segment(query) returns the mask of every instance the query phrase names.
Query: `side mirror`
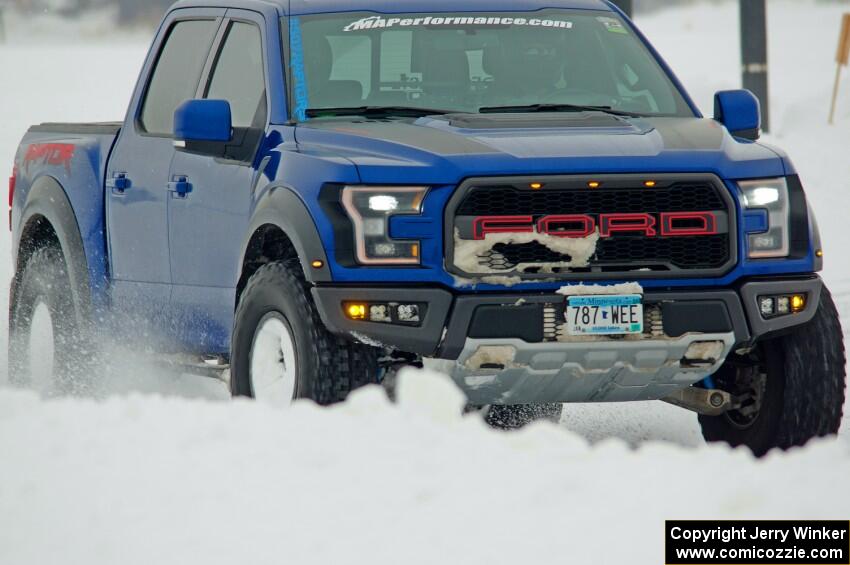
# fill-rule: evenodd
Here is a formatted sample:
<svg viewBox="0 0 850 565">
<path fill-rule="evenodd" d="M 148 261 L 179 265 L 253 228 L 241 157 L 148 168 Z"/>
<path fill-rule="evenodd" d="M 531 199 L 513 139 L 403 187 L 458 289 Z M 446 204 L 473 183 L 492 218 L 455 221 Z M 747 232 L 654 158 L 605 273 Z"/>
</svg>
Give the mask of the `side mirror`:
<svg viewBox="0 0 850 565">
<path fill-rule="evenodd" d="M 225 143 L 232 139 L 232 121 L 231 110 L 229 102 L 222 100 L 204 100 L 196 99 L 187 101 L 177 108 L 174 115 L 174 136 L 176 144 L 189 148 L 190 144 Z"/>
<path fill-rule="evenodd" d="M 748 90 L 732 90 L 718 92 L 715 96 L 715 120 L 725 125 L 732 136 L 754 141 L 760 138 L 761 130 L 761 120 L 760 103 L 757 97 Z"/>
</svg>

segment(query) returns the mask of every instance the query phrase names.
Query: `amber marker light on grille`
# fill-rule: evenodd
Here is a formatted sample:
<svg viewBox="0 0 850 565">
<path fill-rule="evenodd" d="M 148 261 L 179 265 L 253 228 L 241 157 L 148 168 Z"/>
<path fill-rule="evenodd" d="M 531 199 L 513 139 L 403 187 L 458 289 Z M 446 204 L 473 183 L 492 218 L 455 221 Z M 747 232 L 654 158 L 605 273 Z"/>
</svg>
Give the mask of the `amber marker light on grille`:
<svg viewBox="0 0 850 565">
<path fill-rule="evenodd" d="M 589 182 L 588 183 L 588 187 L 592 189 L 596 189 L 600 187 L 601 185 L 601 183 L 597 181 L 591 181 Z"/>
<path fill-rule="evenodd" d="M 324 262 L 319 260 L 314 260 L 311 264 L 311 266 L 315 269 L 320 269 L 324 266 Z"/>
<path fill-rule="evenodd" d="M 657 182 L 652 180 L 648 180 L 644 182 L 644 186 L 648 188 L 654 188 L 657 184 Z"/>
<path fill-rule="evenodd" d="M 824 254 L 823 250 L 819 249 L 815 252 L 816 257 L 821 258 L 823 258 Z"/>
<path fill-rule="evenodd" d="M 791 298 L 791 308 L 792 312 L 796 313 L 800 312 L 804 310 L 806 306 L 806 299 L 805 295 L 793 295 Z"/>
<path fill-rule="evenodd" d="M 544 184 L 540 183 L 532 183 L 531 182 L 530 187 L 532 190 L 538 190 L 542 188 Z"/>
<path fill-rule="evenodd" d="M 367 307 L 365 304 L 353 303 L 349 303 L 345 305 L 345 310 L 346 314 L 350 319 L 355 320 L 365 320 L 366 318 Z"/>
</svg>

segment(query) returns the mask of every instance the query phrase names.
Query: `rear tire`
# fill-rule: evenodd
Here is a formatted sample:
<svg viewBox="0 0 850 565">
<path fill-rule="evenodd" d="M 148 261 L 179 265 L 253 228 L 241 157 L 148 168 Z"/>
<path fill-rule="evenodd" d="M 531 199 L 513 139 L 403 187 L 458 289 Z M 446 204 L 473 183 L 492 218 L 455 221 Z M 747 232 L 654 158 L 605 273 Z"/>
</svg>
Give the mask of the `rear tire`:
<svg viewBox="0 0 850 565">
<path fill-rule="evenodd" d="M 775 448 L 786 449 L 804 445 L 812 438 L 837 434 L 841 423 L 846 381 L 843 335 L 836 307 L 828 290 L 824 287 L 817 313 L 811 322 L 795 329 L 791 333 L 766 341 L 757 351 L 760 359 L 756 366 L 734 368 L 727 363 L 715 377 L 718 387 L 733 393 L 749 392 L 755 402 L 717 417 L 699 416 L 704 438 L 710 442 L 725 442 L 733 446 L 746 445 L 759 458 Z"/>
<path fill-rule="evenodd" d="M 92 367 L 94 355 L 88 338 L 89 332 L 77 315 L 72 287 L 65 260 L 61 251 L 57 246 L 49 245 L 36 250 L 30 257 L 17 277 L 10 308 L 9 355 L 9 372 L 11 384 L 18 386 L 37 386 L 49 394 L 74 394 L 91 393 L 93 385 Z M 37 339 L 44 337 L 33 333 L 33 321 L 40 318 L 49 321 L 51 335 L 47 337 L 52 348 L 52 363 L 32 363 L 51 353 L 46 351 L 34 351 Z"/>
<path fill-rule="evenodd" d="M 350 392 L 364 385 L 379 383 L 378 350 L 331 334 L 324 326 L 315 307 L 298 260 L 266 264 L 249 279 L 238 305 L 232 341 L 231 370 L 231 391 L 234 396 L 251 397 L 283 407 L 298 399 L 311 399 L 324 406 L 344 401 Z M 274 345 L 279 338 L 280 356 L 276 365 Z M 275 393 L 266 394 L 274 387 Z"/>
<path fill-rule="evenodd" d="M 547 421 L 558 424 L 562 416 L 563 405 L 558 403 L 548 403 L 544 404 L 516 405 L 493 405 L 486 411 L 485 422 L 493 428 L 505 430 L 516 430 L 537 421 Z"/>
</svg>

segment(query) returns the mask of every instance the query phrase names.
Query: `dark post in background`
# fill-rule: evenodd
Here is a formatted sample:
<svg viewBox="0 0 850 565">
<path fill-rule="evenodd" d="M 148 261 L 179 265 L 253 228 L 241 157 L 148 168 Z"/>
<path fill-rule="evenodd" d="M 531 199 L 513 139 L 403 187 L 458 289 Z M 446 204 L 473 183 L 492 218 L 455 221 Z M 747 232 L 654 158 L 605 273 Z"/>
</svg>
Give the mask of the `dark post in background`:
<svg viewBox="0 0 850 565">
<path fill-rule="evenodd" d="M 622 10 L 631 18 L 633 15 L 633 0 L 612 0 L 614 4 L 615 4 Z"/>
<path fill-rule="evenodd" d="M 761 103 L 763 131 L 768 132 L 770 127 L 770 121 L 768 79 L 766 0 L 740 0 L 740 16 L 743 80 L 743 88 L 750 90 L 758 97 Z"/>
</svg>

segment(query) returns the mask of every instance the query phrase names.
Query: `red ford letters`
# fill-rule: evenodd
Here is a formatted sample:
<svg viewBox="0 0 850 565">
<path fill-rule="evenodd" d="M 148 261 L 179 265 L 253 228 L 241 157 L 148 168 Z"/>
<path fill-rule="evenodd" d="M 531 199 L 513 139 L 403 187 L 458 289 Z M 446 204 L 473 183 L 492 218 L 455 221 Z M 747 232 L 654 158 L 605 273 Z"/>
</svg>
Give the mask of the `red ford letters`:
<svg viewBox="0 0 850 565">
<path fill-rule="evenodd" d="M 609 238 L 619 234 L 641 234 L 647 237 L 678 237 L 714 235 L 718 233 L 717 215 L 712 212 L 672 212 L 659 214 L 639 213 L 603 214 L 597 216 L 582 214 L 545 216 L 535 221 L 534 216 L 486 216 L 476 217 L 473 222 L 473 235 L 475 240 L 482 240 L 490 233 L 539 233 L 557 237 L 586 238 L 598 230 L 600 237 Z"/>
</svg>

